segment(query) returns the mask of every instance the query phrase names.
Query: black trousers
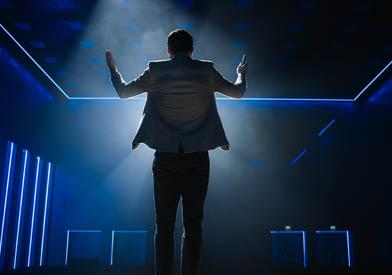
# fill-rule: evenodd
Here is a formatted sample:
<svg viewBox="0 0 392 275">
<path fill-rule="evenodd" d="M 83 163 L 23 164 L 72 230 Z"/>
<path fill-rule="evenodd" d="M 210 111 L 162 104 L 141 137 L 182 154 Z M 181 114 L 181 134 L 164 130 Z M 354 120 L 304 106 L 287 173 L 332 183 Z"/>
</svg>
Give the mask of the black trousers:
<svg viewBox="0 0 392 275">
<path fill-rule="evenodd" d="M 182 238 L 181 271 L 181 275 L 194 275 L 199 274 L 199 269 L 201 253 L 202 237 L 202 223 L 204 204 L 208 187 L 210 164 L 208 151 L 204 151 L 189 153 L 169 153 L 156 151 L 154 155 L 153 167 L 154 187 L 154 196 L 156 216 L 155 247 L 155 275 L 173 275 L 174 249 L 174 232 L 176 217 L 176 212 L 180 198 L 182 199 L 184 232 Z"/>
</svg>

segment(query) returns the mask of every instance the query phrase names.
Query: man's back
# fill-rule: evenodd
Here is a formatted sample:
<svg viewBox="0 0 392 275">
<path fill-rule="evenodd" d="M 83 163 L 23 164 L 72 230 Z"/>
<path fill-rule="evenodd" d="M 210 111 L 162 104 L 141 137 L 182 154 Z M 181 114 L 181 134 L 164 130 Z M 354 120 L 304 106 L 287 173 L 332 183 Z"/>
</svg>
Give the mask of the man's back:
<svg viewBox="0 0 392 275">
<path fill-rule="evenodd" d="M 149 62 L 149 67 L 136 79 L 127 83 L 122 78 L 120 73 L 115 70 L 111 70 L 111 77 L 114 87 L 121 98 L 131 97 L 147 91 L 147 99 L 140 125 L 135 137 L 132 142 L 132 149 L 136 148 L 140 143 L 144 143 L 150 147 L 159 151 L 176 152 L 179 144 L 181 143 L 185 152 L 190 152 L 210 150 L 220 147 L 225 150 L 229 150 L 229 143 L 227 139 L 217 110 L 214 92 L 217 91 L 234 98 L 241 98 L 246 90 L 246 83 L 244 75 L 239 74 L 236 83 L 232 83 L 223 77 L 214 67 L 212 62 L 191 59 L 186 53 L 173 54 L 170 60 L 154 61 Z"/>
<path fill-rule="evenodd" d="M 173 58 L 169 60 L 150 62 L 149 67 L 151 71 L 152 83 L 151 95 L 157 107 L 159 113 L 162 120 L 172 128 L 183 132 L 192 131 L 202 124 L 206 117 L 212 98 L 213 91 L 211 83 L 212 63 L 192 59 L 183 54 L 176 54 Z"/>
</svg>

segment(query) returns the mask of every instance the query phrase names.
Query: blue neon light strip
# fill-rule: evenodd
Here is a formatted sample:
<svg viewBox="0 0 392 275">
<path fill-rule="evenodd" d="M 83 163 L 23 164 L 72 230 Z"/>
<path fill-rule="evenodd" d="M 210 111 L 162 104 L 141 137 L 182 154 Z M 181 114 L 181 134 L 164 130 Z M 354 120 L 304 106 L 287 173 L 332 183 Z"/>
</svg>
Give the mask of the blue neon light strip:
<svg viewBox="0 0 392 275">
<path fill-rule="evenodd" d="M 384 72 L 385 71 L 392 65 L 392 59 L 376 76 L 376 77 L 365 86 L 362 91 L 359 92 L 357 96 L 352 100 L 355 101 L 370 87 Z"/>
<path fill-rule="evenodd" d="M 346 231 L 346 235 L 347 251 L 348 263 L 348 267 L 351 267 L 351 253 L 350 249 L 351 251 L 350 244 L 350 236 L 349 231 Z"/>
<path fill-rule="evenodd" d="M 249 101 L 270 101 L 283 102 L 287 101 L 294 102 L 292 101 L 299 102 L 343 102 L 341 103 L 347 102 L 351 102 L 352 104 L 353 100 L 351 99 L 344 99 L 330 98 L 332 99 L 324 98 L 275 98 L 251 97 L 238 99 L 227 97 L 216 97 L 216 100 L 221 100 L 226 101 L 226 100 Z M 147 98 L 145 97 L 136 97 L 138 96 L 130 98 L 124 99 L 122 99 L 118 97 L 70 97 L 67 99 L 74 100 L 116 100 L 120 101 L 129 100 L 144 100 Z"/>
<path fill-rule="evenodd" d="M 49 161 L 48 166 L 47 177 L 45 195 L 45 202 L 44 209 L 43 224 L 41 240 L 40 256 L 40 260 L 39 265 L 42 266 L 43 264 L 43 259 L 44 247 L 45 239 L 46 225 L 47 215 L 48 199 L 50 187 L 51 177 L 51 171 L 52 163 L 50 162 Z"/>
<path fill-rule="evenodd" d="M 303 265 L 305 269 L 307 266 L 307 257 L 306 240 L 306 232 L 304 231 L 297 231 L 287 230 L 277 231 L 273 230 L 275 231 L 270 231 L 271 234 L 293 234 L 302 235 L 302 240 L 303 250 L 302 248 L 303 254 Z"/>
<path fill-rule="evenodd" d="M 29 58 L 44 74 L 57 88 L 68 100 L 69 98 L 69 96 L 67 94 L 54 80 L 39 64 L 24 48 L 11 34 L 2 24 L 0 24 L 0 28 L 13 40 L 16 44 Z"/>
<path fill-rule="evenodd" d="M 330 126 L 337 120 L 335 119 L 333 119 L 327 126 L 320 131 L 318 135 L 321 136 L 325 133 Z"/>
<path fill-rule="evenodd" d="M 275 231 L 270 231 L 271 234 L 303 234 L 304 231 L 299 231 L 287 230 L 277 231 L 273 230 Z"/>
<path fill-rule="evenodd" d="M 68 263 L 68 258 L 69 242 L 69 235 L 70 231 L 68 230 L 67 229 L 66 242 L 66 246 L 65 261 L 65 267 Z"/>
<path fill-rule="evenodd" d="M 81 233 L 99 233 L 102 231 L 100 230 L 67 230 L 66 240 L 66 246 L 65 259 L 65 263 L 66 267 L 68 265 L 68 261 L 69 245 L 69 234 L 72 233 L 76 233 L 74 232 Z"/>
<path fill-rule="evenodd" d="M 308 267 L 307 266 L 307 259 L 306 244 L 306 232 L 304 231 L 302 232 L 303 240 L 303 260 L 304 268 Z"/>
<path fill-rule="evenodd" d="M 344 234 L 346 238 L 347 254 L 347 261 L 348 267 L 351 267 L 351 251 L 350 236 L 350 232 L 349 230 L 341 231 L 335 231 L 333 230 L 329 231 L 325 230 L 327 231 L 316 231 L 316 234 Z"/>
<path fill-rule="evenodd" d="M 111 246 L 111 252 L 110 263 L 111 267 L 113 265 L 114 249 L 114 238 L 115 232 L 113 229 L 112 233 Z"/>
<path fill-rule="evenodd" d="M 1 228 L 0 239 L 0 257 L 2 257 L 3 247 L 4 233 L 5 227 L 5 223 L 7 211 L 7 206 L 9 189 L 11 173 L 11 169 L 13 164 L 14 158 L 13 160 L 14 152 L 14 143 L 10 141 L 9 146 L 9 151 L 8 164 L 6 182 L 6 187 L 5 192 L 3 209 L 2 218 Z"/>
<path fill-rule="evenodd" d="M 144 234 L 148 232 L 149 231 L 141 230 L 113 230 L 113 232 L 118 233 L 123 233 L 138 234 Z"/>
<path fill-rule="evenodd" d="M 23 154 L 23 168 L 21 184 L 20 191 L 19 206 L 18 211 L 17 226 L 16 235 L 15 246 L 13 262 L 13 269 L 17 269 L 17 263 L 19 248 L 19 241 L 20 229 L 22 212 L 24 199 L 24 190 L 26 179 L 26 174 L 28 163 L 29 155 L 29 151 L 24 149 Z"/>
<path fill-rule="evenodd" d="M 307 152 L 307 149 L 306 148 L 304 149 L 300 152 L 298 156 L 297 156 L 292 160 L 291 165 L 295 165 L 298 160 Z"/>
<path fill-rule="evenodd" d="M 36 169 L 35 182 L 34 189 L 32 215 L 30 227 L 29 244 L 28 248 L 28 252 L 27 267 L 30 267 L 31 265 L 32 244 L 33 240 L 34 231 L 35 215 L 36 207 L 37 193 L 39 177 L 40 169 L 40 165 L 41 161 L 40 157 L 37 157 L 36 160 L 37 160 Z"/>
<path fill-rule="evenodd" d="M 114 239 L 115 233 L 120 233 L 137 234 L 145 234 L 148 232 L 144 230 L 112 230 L 111 248 L 110 264 L 111 266 L 113 265 L 114 251 Z"/>
<path fill-rule="evenodd" d="M 391 60 L 377 75 L 374 79 L 361 90 L 356 97 L 352 99 L 348 98 L 282 98 L 269 97 L 259 98 L 245 98 L 239 99 L 221 97 L 223 98 L 217 98 L 217 100 L 235 100 L 266 101 L 287 101 L 310 102 L 355 102 L 375 81 L 391 66 L 392 62 Z M 117 97 L 70 97 L 38 63 L 23 47 L 9 31 L 1 24 L 0 25 L 1 28 L 16 44 L 29 58 L 44 74 L 59 90 L 67 99 L 74 100 L 124 100 Z M 131 99 L 137 99 L 135 98 L 128 98 Z"/>
</svg>

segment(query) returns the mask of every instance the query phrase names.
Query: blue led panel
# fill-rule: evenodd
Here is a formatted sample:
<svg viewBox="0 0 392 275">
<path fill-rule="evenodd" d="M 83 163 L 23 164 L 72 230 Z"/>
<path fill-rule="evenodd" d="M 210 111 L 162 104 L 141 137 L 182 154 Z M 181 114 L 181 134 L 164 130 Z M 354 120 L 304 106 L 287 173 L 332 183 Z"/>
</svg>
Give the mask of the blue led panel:
<svg viewBox="0 0 392 275">
<path fill-rule="evenodd" d="M 147 231 L 131 230 L 133 231 L 121 230 L 112 230 L 110 265 L 121 266 L 140 266 L 144 264 L 146 260 L 147 244 Z"/>
<path fill-rule="evenodd" d="M 351 242 L 351 231 L 344 231 L 316 231 L 316 261 L 319 266 L 324 267 L 352 267 Z"/>
<path fill-rule="evenodd" d="M 274 266 L 279 267 L 307 267 L 307 254 L 306 235 L 306 231 L 293 231 L 271 231 L 272 245 L 272 262 Z"/>
<path fill-rule="evenodd" d="M 65 261 L 65 265 L 70 265 L 85 261 L 91 261 L 98 262 L 102 261 L 103 257 L 104 249 L 104 244 L 101 230 L 70 230 L 72 229 L 66 231 L 66 242 Z"/>
</svg>

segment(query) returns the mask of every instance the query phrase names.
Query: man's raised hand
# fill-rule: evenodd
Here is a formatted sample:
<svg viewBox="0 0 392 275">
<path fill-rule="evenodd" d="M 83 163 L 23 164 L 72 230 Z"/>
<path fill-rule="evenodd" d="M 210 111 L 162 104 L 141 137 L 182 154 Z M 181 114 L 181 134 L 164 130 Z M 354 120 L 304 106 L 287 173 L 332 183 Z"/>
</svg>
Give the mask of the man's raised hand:
<svg viewBox="0 0 392 275">
<path fill-rule="evenodd" d="M 248 65 L 246 61 L 246 55 L 243 55 L 241 63 L 238 65 L 237 69 L 237 73 L 240 74 L 246 75 L 248 71 Z"/>
<path fill-rule="evenodd" d="M 106 61 L 108 66 L 110 70 L 116 70 L 116 63 L 112 55 L 112 52 L 109 50 L 107 50 L 106 53 Z"/>
</svg>

